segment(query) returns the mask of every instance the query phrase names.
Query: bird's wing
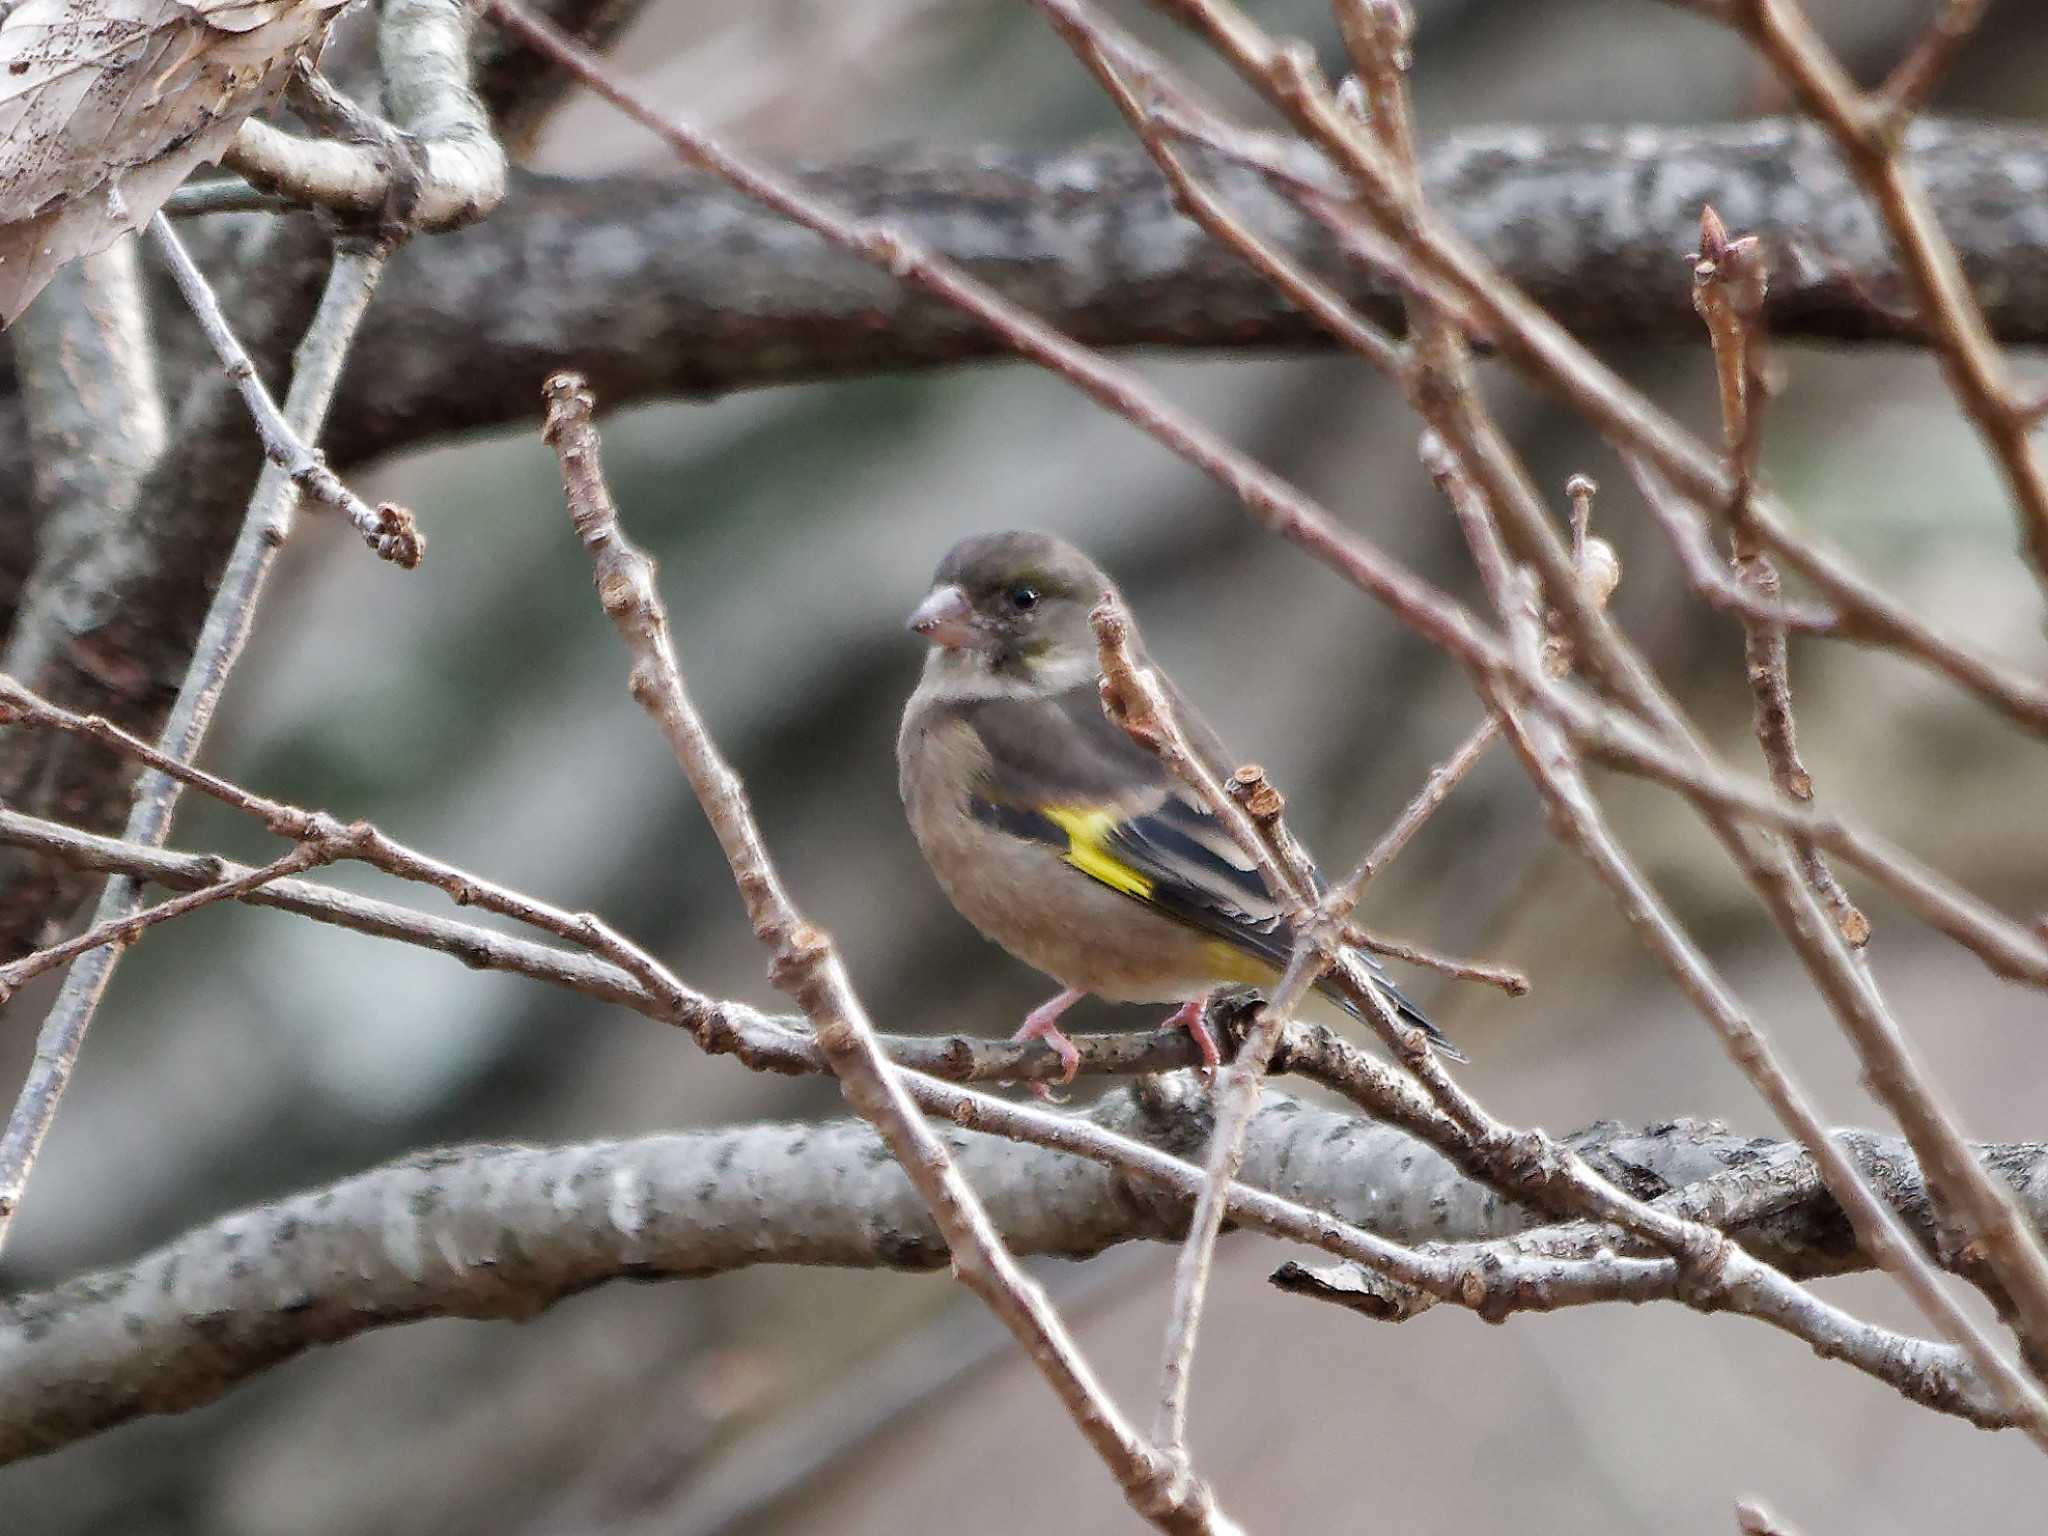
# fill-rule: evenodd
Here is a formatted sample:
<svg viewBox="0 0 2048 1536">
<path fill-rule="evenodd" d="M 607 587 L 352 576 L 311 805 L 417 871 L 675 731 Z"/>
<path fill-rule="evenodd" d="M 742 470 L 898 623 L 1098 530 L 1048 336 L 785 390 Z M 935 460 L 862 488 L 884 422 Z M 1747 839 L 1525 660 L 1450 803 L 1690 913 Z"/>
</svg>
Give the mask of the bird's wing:
<svg viewBox="0 0 2048 1536">
<path fill-rule="evenodd" d="M 1076 871 L 1225 942 L 1249 963 L 1240 975 L 1219 975 L 1219 980 L 1267 981 L 1289 961 L 1294 933 L 1256 866 L 1197 792 L 1170 775 L 1158 759 L 1107 718 L 1093 682 L 1044 698 L 1003 697 L 973 701 L 961 707 L 987 751 L 987 763 L 970 798 L 970 813 L 999 831 L 1053 846 Z M 1191 748 L 1220 781 L 1232 769 L 1222 742 L 1176 693 L 1168 698 Z M 1359 955 L 1399 1012 L 1442 1043 L 1444 1038 L 1369 955 Z M 1331 997 L 1354 1014 L 1358 1008 L 1338 992 Z"/>
<path fill-rule="evenodd" d="M 984 699 L 964 707 L 989 756 L 970 803 L 974 815 L 1002 831 L 1054 846 L 1080 872 L 1275 965 L 1284 965 L 1292 945 L 1282 911 L 1252 862 L 1196 792 L 1168 774 L 1160 762 L 1104 716 L 1092 682 L 1049 697 Z M 1230 772 L 1219 742 L 1180 706 L 1182 727 L 1214 773 Z"/>
</svg>

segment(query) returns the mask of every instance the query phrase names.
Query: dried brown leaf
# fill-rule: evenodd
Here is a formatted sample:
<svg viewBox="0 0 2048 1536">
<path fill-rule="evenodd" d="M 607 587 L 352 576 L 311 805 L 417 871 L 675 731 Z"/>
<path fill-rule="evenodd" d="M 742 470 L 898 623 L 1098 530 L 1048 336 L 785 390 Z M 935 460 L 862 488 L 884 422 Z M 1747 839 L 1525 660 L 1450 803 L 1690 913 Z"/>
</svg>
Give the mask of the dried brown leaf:
<svg viewBox="0 0 2048 1536">
<path fill-rule="evenodd" d="M 97 250 L 145 222 L 195 167 L 220 159 L 246 117 L 276 101 L 296 61 L 315 55 L 345 0 L 20 0 L 0 13 L 0 327 L 13 321 L 63 262 Z"/>
</svg>

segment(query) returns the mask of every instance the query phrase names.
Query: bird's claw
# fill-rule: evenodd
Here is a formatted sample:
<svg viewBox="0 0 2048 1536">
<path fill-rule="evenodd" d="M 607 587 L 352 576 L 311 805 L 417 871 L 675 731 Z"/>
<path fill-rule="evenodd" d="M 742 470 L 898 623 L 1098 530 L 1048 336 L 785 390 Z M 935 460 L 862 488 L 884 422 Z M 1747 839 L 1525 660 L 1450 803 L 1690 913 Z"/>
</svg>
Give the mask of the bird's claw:
<svg viewBox="0 0 2048 1536">
<path fill-rule="evenodd" d="M 1222 1057 L 1215 1038 L 1206 1021 L 1206 1008 L 1210 998 L 1206 995 L 1185 1002 L 1165 1023 L 1165 1027 L 1185 1029 L 1192 1038 L 1201 1056 L 1201 1071 L 1205 1084 L 1213 1084 Z"/>
</svg>

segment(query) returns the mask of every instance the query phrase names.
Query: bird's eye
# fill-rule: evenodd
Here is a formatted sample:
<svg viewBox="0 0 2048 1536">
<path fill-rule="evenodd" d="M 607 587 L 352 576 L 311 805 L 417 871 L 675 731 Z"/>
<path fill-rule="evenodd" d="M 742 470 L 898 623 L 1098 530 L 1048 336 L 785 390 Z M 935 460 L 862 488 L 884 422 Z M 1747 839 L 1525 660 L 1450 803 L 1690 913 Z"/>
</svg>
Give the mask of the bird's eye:
<svg viewBox="0 0 2048 1536">
<path fill-rule="evenodd" d="M 1029 611 L 1039 604 L 1041 594 L 1037 589 L 1028 585 L 1017 585 L 1008 590 L 1006 597 L 1011 606 L 1019 611 Z"/>
</svg>

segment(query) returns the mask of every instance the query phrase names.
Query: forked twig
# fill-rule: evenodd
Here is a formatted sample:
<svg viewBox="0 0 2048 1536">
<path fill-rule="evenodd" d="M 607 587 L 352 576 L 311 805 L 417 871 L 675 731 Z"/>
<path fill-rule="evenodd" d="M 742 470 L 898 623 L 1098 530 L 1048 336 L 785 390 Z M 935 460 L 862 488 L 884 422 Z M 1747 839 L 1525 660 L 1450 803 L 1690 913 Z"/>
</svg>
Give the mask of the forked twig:
<svg viewBox="0 0 2048 1536">
<path fill-rule="evenodd" d="M 316 826 L 288 853 L 258 868 L 241 871 L 190 893 L 168 899 L 129 916 L 115 916 L 97 923 L 75 936 L 0 966 L 0 1006 L 4 1006 L 23 983 L 101 945 L 133 945 L 148 928 L 220 901 L 241 899 L 279 880 L 327 864 L 341 856 L 339 840 L 344 834 L 338 827 Z M 0 706 L 0 723 L 5 723 L 5 708 Z"/>
</svg>

